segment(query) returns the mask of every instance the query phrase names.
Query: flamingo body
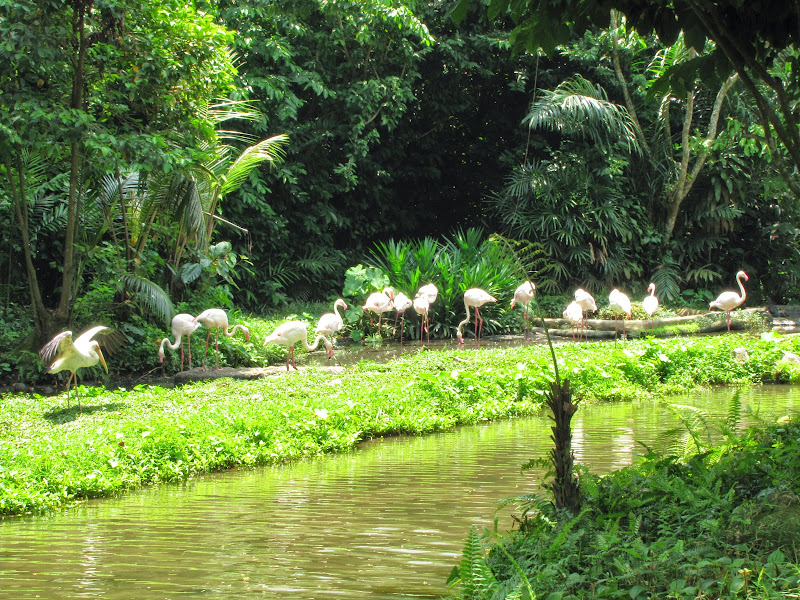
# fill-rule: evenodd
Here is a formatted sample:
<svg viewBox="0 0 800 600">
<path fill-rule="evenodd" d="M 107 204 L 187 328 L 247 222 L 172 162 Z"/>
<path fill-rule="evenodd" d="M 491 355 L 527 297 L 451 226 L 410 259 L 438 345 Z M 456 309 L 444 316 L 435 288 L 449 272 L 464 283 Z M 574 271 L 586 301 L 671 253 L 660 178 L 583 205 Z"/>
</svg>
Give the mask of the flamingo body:
<svg viewBox="0 0 800 600">
<path fill-rule="evenodd" d="M 436 300 L 438 296 L 438 289 L 432 282 L 421 287 L 417 292 L 416 296 L 425 296 L 430 304 L 433 304 Z"/>
<path fill-rule="evenodd" d="M 202 366 L 202 370 L 205 371 L 205 364 L 211 332 L 212 329 L 216 329 L 215 343 L 216 357 L 216 369 L 219 370 L 219 352 L 218 345 L 219 333 L 221 329 L 225 337 L 231 337 L 235 334 L 237 330 L 241 329 L 245 335 L 245 340 L 249 341 L 249 330 L 246 326 L 239 324 L 235 325 L 232 330 L 228 331 L 228 317 L 224 310 L 215 308 L 211 308 L 204 311 L 192 319 L 194 323 L 198 322 L 205 326 L 208 330 L 203 359 Z"/>
<path fill-rule="evenodd" d="M 393 310 L 393 306 L 394 290 L 390 287 L 386 287 L 383 291 L 372 293 L 367 299 L 365 303 L 362 307 L 362 311 L 370 313 L 370 323 L 372 324 L 372 312 L 379 315 L 378 331 L 380 332 L 380 325 L 383 313 Z"/>
<path fill-rule="evenodd" d="M 297 370 L 294 358 L 294 347 L 299 342 L 309 352 L 316 350 L 320 342 L 323 341 L 329 358 L 333 357 L 333 350 L 331 342 L 321 334 L 317 335 L 312 345 L 309 346 L 308 339 L 307 323 L 300 321 L 288 321 L 275 329 L 272 334 L 265 339 L 264 344 L 275 343 L 288 347 L 286 366 L 288 372 L 290 361 L 292 366 Z"/>
<path fill-rule="evenodd" d="M 429 333 L 429 312 L 430 306 L 429 297 L 425 295 L 420 295 L 418 294 L 413 301 L 413 307 L 415 311 L 420 317 L 421 321 L 420 330 L 420 342 L 422 339 L 423 332 L 427 334 L 427 340 L 430 344 Z"/>
<path fill-rule="evenodd" d="M 80 400 L 77 390 L 77 371 L 82 368 L 91 367 L 100 362 L 107 374 L 108 368 L 101 350 L 99 342 L 95 337 L 112 330 L 105 326 L 97 326 L 86 331 L 73 340 L 72 331 L 64 331 L 52 338 L 40 351 L 40 355 L 44 363 L 48 365 L 47 373 L 57 373 L 63 371 L 71 372 L 66 385 L 68 407 L 69 405 L 69 395 L 70 383 L 74 378 L 79 411 L 81 409 Z"/>
<path fill-rule="evenodd" d="M 403 341 L 404 317 L 405 311 L 413 306 L 412 300 L 402 292 L 400 292 L 393 298 L 393 306 L 396 312 L 395 325 L 396 326 L 398 316 L 401 316 L 401 326 L 400 341 L 402 347 Z"/>
<path fill-rule="evenodd" d="M 617 319 L 619 315 L 623 315 L 623 337 L 626 335 L 625 330 L 625 315 L 630 319 L 632 309 L 630 300 L 628 296 L 617 289 L 613 289 L 609 296 L 609 306 L 614 314 L 615 316 L 615 340 L 618 333 L 617 328 Z"/>
<path fill-rule="evenodd" d="M 475 327 L 476 345 L 480 347 L 480 333 L 482 329 L 483 320 L 480 315 L 480 307 L 488 303 L 492 303 L 497 301 L 497 299 L 484 290 L 479 288 L 470 288 L 464 294 L 464 303 L 466 311 L 466 319 L 460 322 L 457 329 L 457 336 L 459 343 L 463 346 L 465 343 L 463 339 L 462 329 L 464 325 L 468 324 L 470 319 L 470 308 L 475 308 Z"/>
<path fill-rule="evenodd" d="M 580 288 L 574 292 L 574 299 L 581 307 L 583 314 L 583 318 L 581 324 L 581 329 L 584 330 L 587 328 L 586 315 L 589 312 L 596 312 L 597 310 L 596 302 L 591 294 Z"/>
<path fill-rule="evenodd" d="M 740 289 L 741 294 L 731 291 L 727 291 L 722 293 L 713 301 L 709 305 L 709 310 L 716 308 L 726 311 L 727 315 L 727 325 L 729 333 L 730 331 L 730 312 L 743 304 L 746 298 L 746 292 L 741 280 L 750 280 L 744 270 L 737 272 L 736 279 Z"/>
<path fill-rule="evenodd" d="M 191 334 L 201 325 L 194 320 L 194 318 L 191 314 L 181 313 L 174 316 L 171 323 L 172 334 L 176 341 L 170 343 L 169 338 L 163 338 L 161 342 L 158 354 L 160 363 L 164 362 L 165 345 L 172 350 L 181 349 L 181 365 L 180 370 L 183 371 L 184 359 L 183 338 L 185 335 L 189 343 L 188 347 L 189 369 L 191 369 Z"/>
<path fill-rule="evenodd" d="M 576 330 L 578 330 L 583 319 L 583 309 L 576 301 L 572 301 L 565 309 L 561 315 L 570 322 L 572 327 L 573 341 L 576 339 Z"/>
<path fill-rule="evenodd" d="M 531 281 L 526 281 L 517 287 L 510 304 L 510 308 L 514 308 L 515 304 L 519 303 L 523 307 L 524 331 L 524 336 L 526 340 L 528 337 L 528 332 L 529 312 L 530 304 L 535 296 L 535 284 Z"/>
</svg>

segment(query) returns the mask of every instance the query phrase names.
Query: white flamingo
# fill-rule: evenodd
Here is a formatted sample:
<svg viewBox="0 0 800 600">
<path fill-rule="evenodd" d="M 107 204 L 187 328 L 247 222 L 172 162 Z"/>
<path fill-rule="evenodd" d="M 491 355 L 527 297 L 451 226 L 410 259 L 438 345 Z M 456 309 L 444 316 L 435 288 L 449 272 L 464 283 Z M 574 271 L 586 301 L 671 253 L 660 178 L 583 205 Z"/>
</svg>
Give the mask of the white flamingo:
<svg viewBox="0 0 800 600">
<path fill-rule="evenodd" d="M 740 295 L 733 291 L 727 291 L 722 293 L 713 301 L 709 305 L 709 310 L 716 308 L 726 311 L 727 315 L 727 323 L 728 331 L 730 332 L 731 321 L 730 316 L 731 311 L 743 304 L 746 298 L 746 292 L 741 280 L 749 280 L 748 276 L 742 269 L 736 273 L 736 280 L 742 293 Z"/>
<path fill-rule="evenodd" d="M 570 321 L 572 327 L 573 341 L 576 341 L 576 329 L 580 338 L 580 326 L 583 319 L 583 309 L 576 301 L 572 301 L 565 309 L 562 314 L 564 318 Z"/>
<path fill-rule="evenodd" d="M 659 305 L 659 299 L 655 296 L 655 292 L 656 284 L 651 282 L 646 290 L 651 293 L 642 300 L 642 308 L 648 315 L 651 320 Z"/>
<path fill-rule="evenodd" d="M 597 310 L 596 302 L 591 294 L 580 288 L 575 291 L 574 296 L 575 301 L 581 306 L 583 313 L 583 317 L 581 325 L 582 334 L 585 334 L 585 330 L 588 329 L 586 318 L 586 314 L 589 312 L 596 312 Z M 586 336 L 588 340 L 588 335 L 586 335 Z"/>
<path fill-rule="evenodd" d="M 470 321 L 470 307 L 474 307 L 475 311 L 475 328 L 476 346 L 480 348 L 480 334 L 482 329 L 483 321 L 481 317 L 479 308 L 485 304 L 496 302 L 497 299 L 484 290 L 479 288 L 470 288 L 464 294 L 464 303 L 466 311 L 466 319 L 459 323 L 457 331 L 457 337 L 459 342 L 462 347 L 465 343 L 463 339 L 462 328 Z"/>
<path fill-rule="evenodd" d="M 425 295 L 420 295 L 418 294 L 413 301 L 413 307 L 415 311 L 420 317 L 420 342 L 422 339 L 423 332 L 427 334 L 427 342 L 430 343 L 429 332 L 429 312 L 430 306 L 429 297 Z"/>
<path fill-rule="evenodd" d="M 240 329 L 245 335 L 245 340 L 249 341 L 249 330 L 246 326 L 239 324 L 235 325 L 232 330 L 228 331 L 228 318 L 226 313 L 223 309 L 212 308 L 204 311 L 200 314 L 194 317 L 194 322 L 201 322 L 208 330 L 202 365 L 202 370 L 205 371 L 205 363 L 210 337 L 211 330 L 216 329 L 215 345 L 216 355 L 216 369 L 220 371 L 219 362 L 219 356 L 218 341 L 220 329 L 226 337 L 232 337 Z"/>
<path fill-rule="evenodd" d="M 165 345 L 172 350 L 177 350 L 180 346 L 181 354 L 181 365 L 180 370 L 183 371 L 184 359 L 183 336 L 186 336 L 188 343 L 188 349 L 189 369 L 191 369 L 191 334 L 201 325 L 195 321 L 191 314 L 181 313 L 174 316 L 171 323 L 171 329 L 175 342 L 171 343 L 167 337 L 163 338 L 161 342 L 158 354 L 160 363 L 164 362 Z"/>
<path fill-rule="evenodd" d="M 373 325 L 372 317 L 372 313 L 379 314 L 378 333 L 380 333 L 380 326 L 383 313 L 393 310 L 394 289 L 390 287 L 386 287 L 383 291 L 372 293 L 367 299 L 365 303 L 362 307 L 362 311 L 370 312 L 370 324 Z"/>
<path fill-rule="evenodd" d="M 510 303 L 510 308 L 514 308 L 515 304 L 519 303 L 523 307 L 524 329 L 524 338 L 528 340 L 529 334 L 529 312 L 530 304 L 535 296 L 535 284 L 531 281 L 527 281 L 518 286 Z"/>
<path fill-rule="evenodd" d="M 623 322 L 623 339 L 626 335 L 625 326 L 625 316 L 631 319 L 631 313 L 632 309 L 631 302 L 628 296 L 617 289 L 613 289 L 609 296 L 609 306 L 614 314 L 615 318 L 615 341 L 618 335 L 618 317 L 621 313 Z"/>
<path fill-rule="evenodd" d="M 264 344 L 275 343 L 288 347 L 286 366 L 288 372 L 290 361 L 292 366 L 297 370 L 294 357 L 294 347 L 299 341 L 305 349 L 310 352 L 316 350 L 320 342 L 324 342 L 328 358 L 333 358 L 333 350 L 331 342 L 323 335 L 317 335 L 312 345 L 309 346 L 308 339 L 307 323 L 300 321 L 287 321 L 275 329 L 272 334 L 265 339 Z"/>
<path fill-rule="evenodd" d="M 400 342 L 402 348 L 403 342 L 404 316 L 406 310 L 413 306 L 412 300 L 402 292 L 400 292 L 393 298 L 393 306 L 396 312 L 395 325 L 396 329 L 397 317 L 401 316 Z"/>
<path fill-rule="evenodd" d="M 321 316 L 315 330 L 315 334 L 320 334 L 330 338 L 332 345 L 335 339 L 335 334 L 343 329 L 344 324 L 342 315 L 339 314 L 339 306 L 343 310 L 347 310 L 347 304 L 341 297 L 334 302 L 332 313 L 326 313 Z M 341 362 L 337 359 L 337 363 L 341 366 Z"/>
<path fill-rule="evenodd" d="M 48 365 L 46 373 L 57 373 L 61 371 L 71 371 L 66 384 L 67 404 L 69 408 L 70 390 L 70 383 L 74 378 L 75 384 L 75 390 L 79 412 L 81 408 L 77 385 L 77 372 L 80 368 L 91 367 L 100 362 L 108 374 L 108 369 L 97 338 L 101 339 L 113 330 L 105 326 L 97 326 L 84 332 L 73 340 L 72 331 L 65 331 L 58 334 L 49 341 L 40 351 L 40 355 L 43 362 Z"/>
</svg>

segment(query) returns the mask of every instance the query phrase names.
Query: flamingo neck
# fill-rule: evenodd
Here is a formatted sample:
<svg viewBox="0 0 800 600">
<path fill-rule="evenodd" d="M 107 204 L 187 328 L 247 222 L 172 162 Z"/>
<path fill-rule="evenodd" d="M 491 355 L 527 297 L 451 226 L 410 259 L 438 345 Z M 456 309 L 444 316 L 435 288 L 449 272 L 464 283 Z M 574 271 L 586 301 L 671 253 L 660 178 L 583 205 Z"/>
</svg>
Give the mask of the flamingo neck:
<svg viewBox="0 0 800 600">
<path fill-rule="evenodd" d="M 315 339 L 313 345 L 309 345 L 307 339 L 301 337 L 301 343 L 307 351 L 312 351 L 316 350 L 321 340 L 327 343 L 326 338 L 320 334 Z"/>
<path fill-rule="evenodd" d="M 736 279 L 741 291 L 741 298 L 743 303 L 746 297 L 746 291 L 743 285 L 742 280 L 743 275 L 742 274 L 738 274 Z"/>
<path fill-rule="evenodd" d="M 182 336 L 177 336 L 174 343 L 170 342 L 168 338 L 163 338 L 161 343 L 160 354 L 164 354 L 164 349 L 165 343 L 171 350 L 175 350 L 180 347 L 181 343 Z"/>
</svg>

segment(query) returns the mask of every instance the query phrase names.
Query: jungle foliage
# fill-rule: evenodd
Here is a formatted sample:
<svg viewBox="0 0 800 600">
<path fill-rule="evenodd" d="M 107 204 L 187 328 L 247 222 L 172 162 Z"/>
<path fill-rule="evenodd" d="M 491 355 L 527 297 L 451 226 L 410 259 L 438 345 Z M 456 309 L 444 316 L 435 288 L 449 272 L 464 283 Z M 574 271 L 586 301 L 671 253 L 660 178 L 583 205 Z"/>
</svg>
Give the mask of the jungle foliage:
<svg viewBox="0 0 800 600">
<path fill-rule="evenodd" d="M 348 268 L 387 260 L 404 245 L 446 246 L 441 260 L 469 253 L 451 243 L 471 226 L 540 252 L 543 290 L 565 294 L 578 285 L 596 292 L 655 281 L 663 298 L 673 300 L 724 284 L 741 267 L 754 278 L 750 297 L 785 302 L 797 297 L 797 197 L 781 163 L 791 163 L 791 146 L 775 144 L 779 123 L 765 126 L 763 101 L 794 93 L 795 50 L 764 53 L 767 87 L 751 88 L 740 71 L 715 67 L 719 77 L 704 77 L 693 68 L 720 55 L 716 45 L 700 43 L 695 31 L 659 39 L 623 14 L 593 21 L 577 35 L 559 38 L 549 55 L 512 52 L 525 35 L 503 1 L 470 7 L 456 25 L 448 2 L 412 0 L 245 2 L 217 1 L 189 7 L 168 2 L 146 7 L 126 2 L 38 2 L 11 0 L 0 5 L 0 156 L 0 215 L 18 227 L 1 232 L 0 257 L 4 306 L 31 305 L 36 338 L 107 315 L 126 325 L 131 342 L 141 343 L 141 320 L 163 327 L 181 302 L 192 312 L 213 305 L 262 312 L 293 300 L 327 301 L 342 294 Z M 428 275 L 446 292 L 440 310 L 450 318 L 460 312 L 457 292 L 480 280 L 505 290 L 519 264 L 511 253 L 488 252 L 479 274 L 456 262 Z M 414 287 L 413 273 L 394 273 L 386 263 L 385 274 L 399 287 Z M 113 290 L 113 302 L 97 303 L 98 315 L 82 311 Z M 686 72 L 682 94 L 665 85 Z"/>
</svg>

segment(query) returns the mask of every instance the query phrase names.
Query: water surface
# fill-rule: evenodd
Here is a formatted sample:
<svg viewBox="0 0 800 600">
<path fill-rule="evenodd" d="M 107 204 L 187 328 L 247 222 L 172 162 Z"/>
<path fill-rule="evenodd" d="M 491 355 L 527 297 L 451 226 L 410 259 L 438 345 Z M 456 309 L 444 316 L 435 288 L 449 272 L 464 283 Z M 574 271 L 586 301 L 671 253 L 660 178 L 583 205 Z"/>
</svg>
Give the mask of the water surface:
<svg viewBox="0 0 800 600">
<path fill-rule="evenodd" d="M 28 598 L 130 600 L 146 599 L 317 598 L 369 599 L 434 598 L 448 593 L 444 581 L 459 558 L 470 526 L 492 527 L 499 500 L 537 490 L 541 472 L 519 470 L 522 463 L 544 456 L 550 448 L 550 419 L 543 416 L 478 425 L 423 437 L 400 437 L 363 443 L 355 452 L 287 465 L 206 476 L 181 485 L 162 485 L 134 492 L 117 499 L 94 501 L 54 515 L 10 519 L 0 522 L 0 600 Z M 641 449 L 637 441 L 653 444 L 662 430 L 677 424 L 668 410 L 654 402 L 581 407 L 573 420 L 575 458 L 599 474 L 630 464 Z M 770 418 L 799 412 L 800 388 L 773 386 L 741 390 L 742 403 Z M 726 414 L 732 390 L 671 399 L 677 402 L 694 404 L 721 416 Z M 496 513 L 500 531 L 512 527 L 511 508 Z"/>
</svg>

